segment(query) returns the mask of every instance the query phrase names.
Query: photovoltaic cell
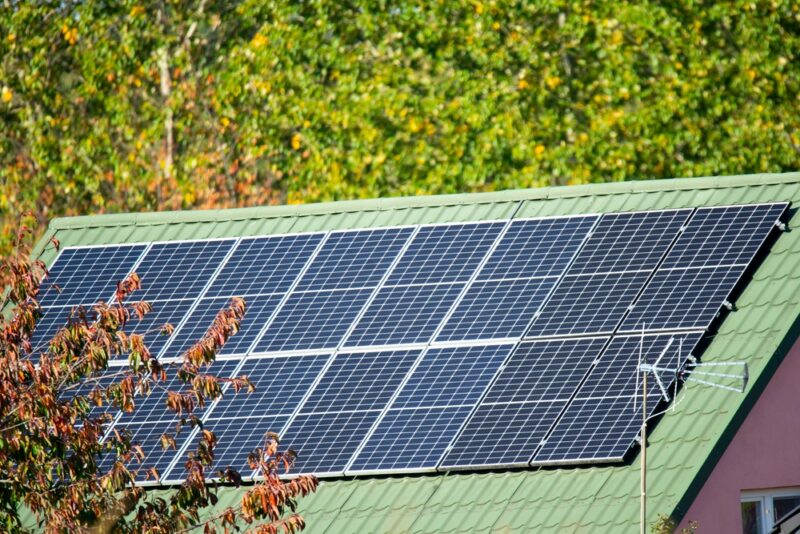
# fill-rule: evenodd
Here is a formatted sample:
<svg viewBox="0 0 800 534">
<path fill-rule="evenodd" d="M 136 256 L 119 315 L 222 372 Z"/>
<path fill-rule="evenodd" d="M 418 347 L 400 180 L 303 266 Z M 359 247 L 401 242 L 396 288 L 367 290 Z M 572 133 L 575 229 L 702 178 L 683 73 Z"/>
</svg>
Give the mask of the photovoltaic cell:
<svg viewBox="0 0 800 534">
<path fill-rule="evenodd" d="M 146 247 L 145 245 L 74 248 L 64 249 L 50 268 L 48 278 L 42 283 L 39 299 L 40 305 L 44 307 L 59 306 L 92 305 L 102 300 L 108 303 L 114 295 L 117 284 L 125 279 Z"/>
<path fill-rule="evenodd" d="M 316 290 L 373 287 L 378 284 L 413 232 L 413 228 L 395 228 L 331 233 L 319 252 L 310 265 L 298 284 L 298 290 Z"/>
<path fill-rule="evenodd" d="M 80 321 L 85 321 L 91 324 L 96 318 L 96 314 L 93 310 L 84 308 L 58 307 L 53 308 L 45 308 L 41 310 L 41 314 L 30 340 L 31 342 L 31 353 L 35 355 L 48 349 L 50 343 L 57 332 L 69 324 L 72 318 L 73 323 Z"/>
<path fill-rule="evenodd" d="M 222 269 L 204 296 L 208 297 L 241 297 L 286 292 L 293 283 L 320 243 L 325 234 L 317 233 L 290 236 L 247 238 L 241 240 Z"/>
<path fill-rule="evenodd" d="M 527 464 L 586 373 L 597 358 L 608 338 L 582 338 L 521 343 L 512 355 L 463 429 L 442 462 L 442 467 L 475 467 L 493 465 L 511 466 Z"/>
<path fill-rule="evenodd" d="M 452 284 L 385 287 L 379 290 L 376 296 L 358 322 L 345 343 L 345 347 L 368 346 L 422 342 L 427 341 L 432 335 L 458 297 L 465 284 Z"/>
<path fill-rule="evenodd" d="M 505 281 L 477 281 L 472 284 L 437 337 L 436 341 L 469 340 L 521 337 L 557 281 L 555 277 Z"/>
<path fill-rule="evenodd" d="M 677 267 L 701 267 L 739 264 L 746 265 L 750 262 L 786 209 L 786 203 L 699 208 L 661 266 L 666 269 Z"/>
<path fill-rule="evenodd" d="M 245 315 L 241 322 L 239 331 L 229 339 L 218 353 L 218 355 L 244 354 L 254 341 L 276 309 L 281 299 L 281 295 L 264 295 L 245 297 Z M 194 344 L 201 340 L 211 326 L 218 313 L 230 306 L 230 298 L 214 298 L 210 299 L 201 299 L 184 324 L 175 331 L 172 337 L 174 338 L 167 351 L 169 355 L 176 356 L 180 355 Z"/>
<path fill-rule="evenodd" d="M 479 273 L 477 281 L 550 276 L 560 276 L 597 220 L 598 216 L 583 216 L 546 219 L 521 220 L 513 221 L 508 230 Z"/>
<path fill-rule="evenodd" d="M 424 356 L 356 458 L 347 473 L 394 469 L 432 469 L 436 467 L 440 459 L 511 350 L 512 344 L 494 346 L 430 349 Z"/>
<path fill-rule="evenodd" d="M 386 285 L 418 284 L 432 282 L 464 282 L 468 280 L 486 255 L 506 223 L 496 223 L 476 223 L 452 225 L 439 225 L 422 227 L 412 241 L 387 280 Z"/>
<path fill-rule="evenodd" d="M 141 290 L 137 292 L 137 299 L 148 301 L 198 297 L 235 242 L 234 240 L 211 240 L 202 241 L 163 243 L 154 244 L 145 254 L 136 270 L 141 280 Z"/>
<path fill-rule="evenodd" d="M 594 334 L 611 333 L 620 321 L 649 277 L 650 272 L 634 271 L 635 272 L 612 273 L 593 275 L 565 276 L 533 323 L 526 335 L 530 337 L 578 334 Z"/>
<path fill-rule="evenodd" d="M 621 461 L 628 450 L 632 445 L 641 425 L 641 397 L 637 390 L 638 367 L 640 351 L 644 362 L 653 363 L 664 353 L 660 365 L 667 367 L 682 365 L 701 337 L 699 333 L 676 335 L 640 336 L 615 337 L 559 421 L 545 444 L 534 458 L 534 463 L 557 463 L 587 461 Z M 655 380 L 648 380 L 648 401 L 649 415 L 654 413 L 661 397 Z M 661 375 L 665 387 L 669 388 L 675 376 Z"/>
<path fill-rule="evenodd" d="M 331 291 L 292 293 L 255 347 L 255 352 L 309 349 L 335 348 L 338 344 L 367 301 L 372 291 L 371 289 L 359 290 Z"/>
</svg>

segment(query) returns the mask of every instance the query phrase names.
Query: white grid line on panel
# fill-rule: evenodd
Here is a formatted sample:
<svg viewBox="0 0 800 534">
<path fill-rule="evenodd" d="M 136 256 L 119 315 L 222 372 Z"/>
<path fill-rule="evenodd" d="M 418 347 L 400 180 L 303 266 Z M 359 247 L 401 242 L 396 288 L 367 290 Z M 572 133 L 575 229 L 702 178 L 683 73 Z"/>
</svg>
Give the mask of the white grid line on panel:
<svg viewBox="0 0 800 534">
<path fill-rule="evenodd" d="M 426 346 L 420 353 L 416 360 L 412 365 L 379 416 L 352 455 L 350 460 L 344 469 L 344 473 L 348 473 L 357 458 L 374 433 L 381 421 L 391 408 L 402 390 L 429 350 L 432 342 L 438 336 L 474 281 L 478 278 L 478 274 L 496 249 L 513 222 L 514 216 L 524 204 L 523 200 L 518 205 L 496 237 L 492 245 L 486 252 L 455 300 L 430 337 Z"/>
</svg>

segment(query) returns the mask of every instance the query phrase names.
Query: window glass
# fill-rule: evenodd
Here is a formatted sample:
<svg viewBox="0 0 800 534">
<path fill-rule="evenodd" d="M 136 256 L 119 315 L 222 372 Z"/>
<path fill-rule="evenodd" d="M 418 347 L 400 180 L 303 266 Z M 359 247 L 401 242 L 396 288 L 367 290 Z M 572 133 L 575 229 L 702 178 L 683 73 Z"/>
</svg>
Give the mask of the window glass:
<svg viewBox="0 0 800 534">
<path fill-rule="evenodd" d="M 774 521 L 776 522 L 795 508 L 800 505 L 800 495 L 794 495 L 796 496 L 775 497 L 773 501 Z"/>
<path fill-rule="evenodd" d="M 746 501 L 741 503 L 742 522 L 743 528 L 743 534 L 761 534 L 761 527 L 760 523 L 761 511 L 761 501 Z"/>
</svg>

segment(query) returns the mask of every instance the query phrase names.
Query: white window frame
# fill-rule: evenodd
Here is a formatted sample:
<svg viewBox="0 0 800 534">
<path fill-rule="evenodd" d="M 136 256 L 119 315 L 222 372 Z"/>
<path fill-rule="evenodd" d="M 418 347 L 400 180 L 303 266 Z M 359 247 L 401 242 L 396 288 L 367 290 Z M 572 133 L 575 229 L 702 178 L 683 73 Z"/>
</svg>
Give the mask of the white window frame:
<svg viewBox="0 0 800 534">
<path fill-rule="evenodd" d="M 800 487 L 791 487 L 787 488 L 783 488 L 763 490 L 749 490 L 741 491 L 740 503 L 753 502 L 759 502 L 761 505 L 761 515 L 759 522 L 761 529 L 758 534 L 769 534 L 775 523 L 774 515 L 773 511 L 774 507 L 773 499 L 785 497 L 800 497 Z"/>
</svg>

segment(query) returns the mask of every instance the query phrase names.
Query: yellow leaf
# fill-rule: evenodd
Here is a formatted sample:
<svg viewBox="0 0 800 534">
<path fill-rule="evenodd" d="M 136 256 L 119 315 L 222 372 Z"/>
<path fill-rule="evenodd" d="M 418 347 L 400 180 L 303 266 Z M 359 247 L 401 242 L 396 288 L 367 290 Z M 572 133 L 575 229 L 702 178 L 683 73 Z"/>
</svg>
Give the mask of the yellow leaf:
<svg viewBox="0 0 800 534">
<path fill-rule="evenodd" d="M 545 151 L 545 147 L 541 144 L 537 144 L 534 149 L 534 153 L 537 157 L 541 157 Z"/>
<path fill-rule="evenodd" d="M 251 40 L 251 44 L 253 48 L 257 48 L 257 49 L 262 47 L 268 43 L 268 38 L 261 33 L 257 33 Z"/>
<path fill-rule="evenodd" d="M 518 82 L 517 87 L 519 90 L 524 90 L 528 88 L 529 87 L 529 83 L 524 79 L 520 79 Z"/>
<path fill-rule="evenodd" d="M 301 146 L 301 138 L 299 134 L 294 134 L 291 139 L 291 147 L 295 150 L 299 150 Z"/>
<path fill-rule="evenodd" d="M 561 81 L 560 77 L 556 76 L 550 76 L 546 77 L 545 82 L 549 89 L 553 90 L 554 89 L 560 85 Z"/>
<path fill-rule="evenodd" d="M 132 7 L 129 13 L 130 18 L 134 18 L 144 13 L 145 11 L 144 7 L 137 5 Z"/>
<path fill-rule="evenodd" d="M 13 95 L 10 89 L 6 86 L 4 86 L 0 94 L 0 97 L 4 103 L 7 103 L 11 101 L 13 97 Z"/>
</svg>

